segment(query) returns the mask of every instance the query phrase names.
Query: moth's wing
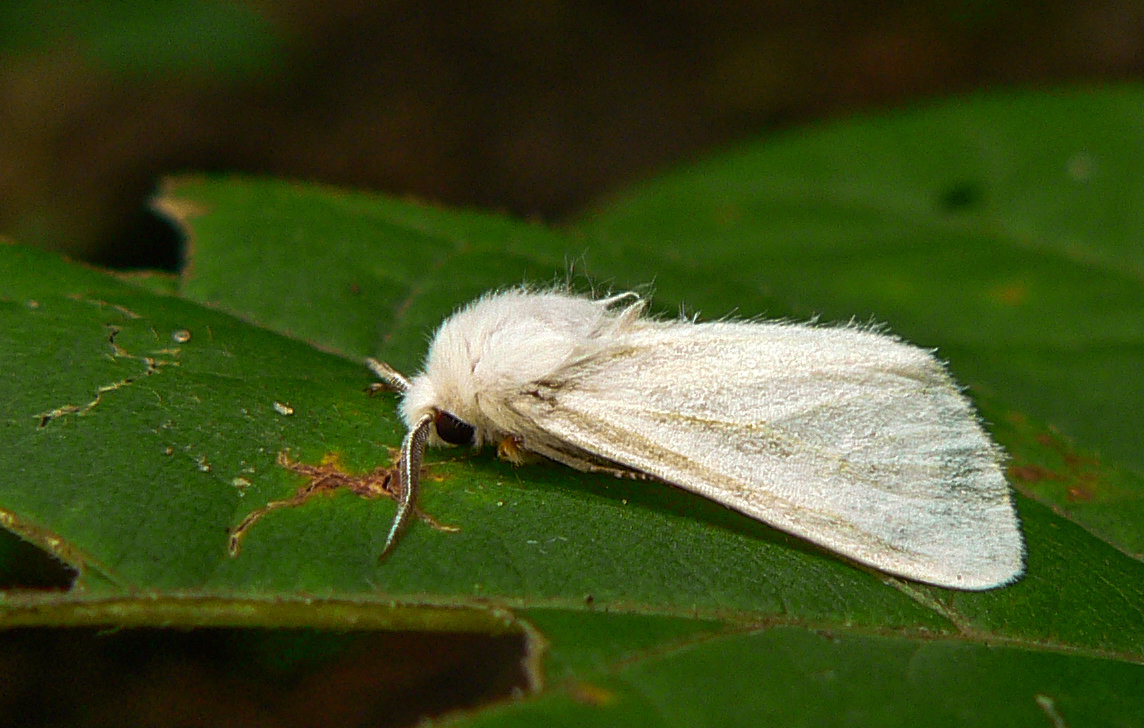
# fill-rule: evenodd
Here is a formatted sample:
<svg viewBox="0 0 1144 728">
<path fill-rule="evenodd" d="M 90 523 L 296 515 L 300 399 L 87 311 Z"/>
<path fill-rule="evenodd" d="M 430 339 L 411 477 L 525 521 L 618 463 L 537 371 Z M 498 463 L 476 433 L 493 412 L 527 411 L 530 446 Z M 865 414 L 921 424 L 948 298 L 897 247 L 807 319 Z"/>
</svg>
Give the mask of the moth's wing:
<svg viewBox="0 0 1144 728">
<path fill-rule="evenodd" d="M 829 328 L 776 323 L 645 322 L 613 349 L 583 358 L 556 378 L 535 384 L 510 399 L 509 407 L 529 425 L 523 446 L 574 464 L 584 453 L 650 474 L 886 572 L 953 588 L 985 589 L 1011 582 L 1023 572 L 1023 542 L 998 451 L 941 363 L 929 353 L 888 336 L 857 328 Z"/>
</svg>

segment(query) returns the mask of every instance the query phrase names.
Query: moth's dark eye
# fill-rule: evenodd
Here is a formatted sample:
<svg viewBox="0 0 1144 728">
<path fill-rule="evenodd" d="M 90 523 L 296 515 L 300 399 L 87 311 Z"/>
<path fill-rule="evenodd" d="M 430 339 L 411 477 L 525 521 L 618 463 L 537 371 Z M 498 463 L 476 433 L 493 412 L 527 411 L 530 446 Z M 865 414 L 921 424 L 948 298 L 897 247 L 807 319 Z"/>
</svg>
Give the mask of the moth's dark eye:
<svg viewBox="0 0 1144 728">
<path fill-rule="evenodd" d="M 444 442 L 455 445 L 472 444 L 475 434 L 475 428 L 471 425 L 460 420 L 448 412 L 440 411 L 436 415 L 434 422 L 437 434 Z"/>
</svg>

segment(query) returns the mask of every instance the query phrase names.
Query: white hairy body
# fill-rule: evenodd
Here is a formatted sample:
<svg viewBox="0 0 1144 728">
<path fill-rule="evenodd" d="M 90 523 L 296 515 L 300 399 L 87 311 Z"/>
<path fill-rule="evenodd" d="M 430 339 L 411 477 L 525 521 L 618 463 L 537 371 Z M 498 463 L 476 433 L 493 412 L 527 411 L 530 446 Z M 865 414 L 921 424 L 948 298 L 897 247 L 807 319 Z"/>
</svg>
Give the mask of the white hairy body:
<svg viewBox="0 0 1144 728">
<path fill-rule="evenodd" d="M 597 300 L 557 291 L 512 290 L 487 295 L 452 315 L 437 331 L 421 374 L 407 381 L 387 368 L 381 374 L 405 390 L 400 412 L 420 442 L 406 438 L 406 479 L 414 489 L 425 438 L 438 442 L 432 419 L 445 412 L 473 428 L 474 445 L 504 442 L 583 470 L 600 469 L 653 476 L 885 572 L 948 587 L 973 590 L 992 588 L 1015 580 L 1023 571 L 1023 541 L 1002 468 L 1002 457 L 944 367 L 931 353 L 870 329 L 771 322 L 698 322 L 644 318 L 645 302 L 633 293 Z"/>
</svg>

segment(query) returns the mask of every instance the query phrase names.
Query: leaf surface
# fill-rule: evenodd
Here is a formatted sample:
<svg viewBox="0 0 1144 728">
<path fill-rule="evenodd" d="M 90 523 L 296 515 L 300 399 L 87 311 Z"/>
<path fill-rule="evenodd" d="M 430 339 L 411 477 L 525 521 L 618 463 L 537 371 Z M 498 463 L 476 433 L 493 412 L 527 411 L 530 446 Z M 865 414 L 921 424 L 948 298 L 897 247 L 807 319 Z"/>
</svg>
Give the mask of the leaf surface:
<svg viewBox="0 0 1144 728">
<path fill-rule="evenodd" d="M 522 702 L 455 718 L 467 724 L 721 725 L 736 718 L 792 724 L 913 725 L 922 715 L 947 723 L 1132 723 L 1144 655 L 1144 503 L 1138 437 L 1144 358 L 1144 287 L 1139 240 L 1144 151 L 1128 144 L 1144 130 L 1144 93 L 1132 87 L 958 100 L 906 114 L 859 120 L 760 142 L 644 185 L 564 230 L 341 190 L 249 178 L 184 178 L 171 182 L 159 204 L 183 223 L 189 238 L 188 264 L 177 282 L 113 276 L 14 245 L 0 246 L 0 518 L 5 527 L 80 568 L 71 591 L 0 594 L 0 622 L 7 624 L 225 624 L 526 632 L 538 693 Z M 421 510 L 456 533 L 415 522 L 387 562 L 376 561 L 395 507 L 382 493 L 365 499 L 343 489 L 265 513 L 230 555 L 227 533 L 260 507 L 294 496 L 308 481 L 280 459 L 360 477 L 390 465 L 403 432 L 392 397 L 365 395 L 371 377 L 360 360 L 373 354 L 412 374 L 434 327 L 457 306 L 490 288 L 564 280 L 571 262 L 573 284 L 620 290 L 655 281 L 655 311 L 729 315 L 876 319 L 915 343 L 939 348 L 1012 458 L 1010 471 L 1029 548 L 1027 577 L 1010 588 L 963 594 L 873 573 L 677 488 L 582 474 L 545 462 L 514 469 L 488 453 L 436 450 L 428 456 Z"/>
</svg>

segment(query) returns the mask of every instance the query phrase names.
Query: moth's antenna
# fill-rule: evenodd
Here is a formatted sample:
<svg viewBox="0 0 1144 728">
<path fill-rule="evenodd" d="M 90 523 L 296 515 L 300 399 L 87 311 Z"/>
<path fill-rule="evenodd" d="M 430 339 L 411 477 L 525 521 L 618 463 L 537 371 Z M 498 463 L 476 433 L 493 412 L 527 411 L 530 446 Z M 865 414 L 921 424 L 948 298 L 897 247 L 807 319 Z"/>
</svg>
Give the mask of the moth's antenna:
<svg viewBox="0 0 1144 728">
<path fill-rule="evenodd" d="M 378 562 L 384 560 L 393 550 L 401 533 L 405 528 L 414 512 L 419 484 L 419 479 L 423 455 L 435 418 L 434 414 L 430 412 L 422 416 L 404 438 L 401 454 L 397 465 L 398 477 L 398 504 L 394 519 Z M 408 382 L 400 374 L 400 381 Z"/>
</svg>

